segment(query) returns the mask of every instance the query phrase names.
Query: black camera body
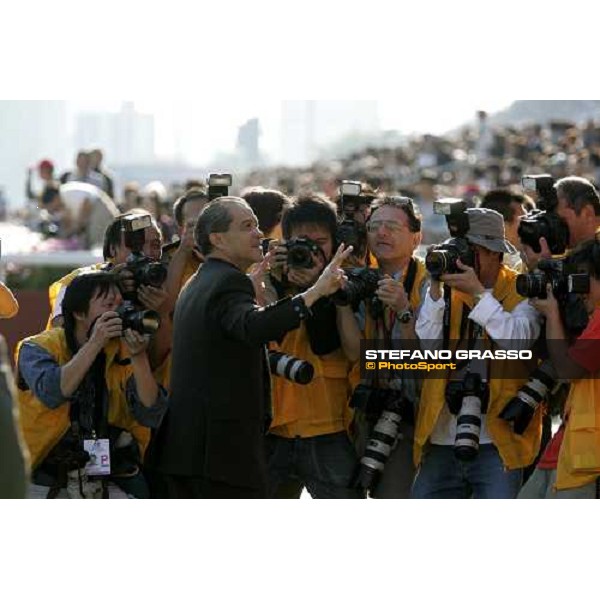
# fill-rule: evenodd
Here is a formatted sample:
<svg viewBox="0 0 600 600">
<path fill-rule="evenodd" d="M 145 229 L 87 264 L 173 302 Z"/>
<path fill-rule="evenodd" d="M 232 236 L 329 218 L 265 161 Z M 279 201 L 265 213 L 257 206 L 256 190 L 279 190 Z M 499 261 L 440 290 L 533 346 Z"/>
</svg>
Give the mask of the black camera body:
<svg viewBox="0 0 600 600">
<path fill-rule="evenodd" d="M 361 458 L 356 478 L 356 486 L 368 490 L 373 490 L 383 471 L 386 463 L 398 440 L 400 423 L 405 422 L 414 423 L 414 416 L 412 404 L 403 398 L 399 390 L 374 388 L 360 383 L 355 389 L 350 402 L 351 407 L 364 413 L 368 423 L 373 424 L 373 428 L 365 449 L 364 454 Z"/>
<path fill-rule="evenodd" d="M 400 390 L 390 389 L 380 389 L 363 384 L 359 384 L 355 388 L 350 400 L 350 407 L 362 411 L 371 421 L 375 422 L 384 410 L 392 408 L 402 401 Z"/>
<path fill-rule="evenodd" d="M 367 229 L 365 223 L 360 223 L 351 218 L 344 216 L 343 220 L 338 224 L 336 232 L 336 240 L 338 244 L 343 243 L 345 247 L 352 246 L 353 248 L 352 254 L 360 259 L 365 256 L 367 248 Z"/>
<path fill-rule="evenodd" d="M 350 244 L 353 248 L 353 255 L 360 258 L 364 257 L 367 247 L 367 229 L 365 223 L 360 223 L 355 220 L 354 215 L 362 206 L 370 203 L 371 198 L 362 194 L 362 184 L 357 181 L 343 180 L 340 186 L 340 200 L 339 204 L 341 219 L 337 228 L 336 240 L 338 244 L 343 243 L 347 248 Z"/>
<path fill-rule="evenodd" d="M 541 210 L 554 211 L 558 204 L 558 200 L 556 190 L 554 186 L 555 182 L 554 178 L 548 174 L 542 174 L 540 175 L 524 175 L 521 180 L 523 189 L 527 192 L 536 192 L 538 199 L 536 204 Z"/>
<path fill-rule="evenodd" d="M 141 334 L 151 334 L 157 331 L 160 325 L 160 316 L 155 310 L 138 310 L 129 302 L 125 302 L 116 309 L 116 311 L 121 319 L 123 331 L 127 329 L 131 329 Z"/>
<path fill-rule="evenodd" d="M 489 401 L 489 385 L 482 379 L 480 374 L 468 372 L 462 380 L 450 381 L 446 384 L 445 397 L 450 413 L 457 416 L 460 412 L 462 402 L 465 396 L 475 396 L 481 398 L 481 413 L 487 412 L 487 408 Z"/>
<path fill-rule="evenodd" d="M 347 270 L 346 273 L 348 280 L 344 288 L 337 290 L 331 297 L 334 303 L 341 306 L 351 305 L 355 306 L 364 300 L 376 299 L 375 294 L 378 288 L 378 283 L 382 276 L 380 270 L 366 267 Z"/>
<path fill-rule="evenodd" d="M 444 215 L 446 220 L 447 226 L 451 236 L 463 238 L 467 233 L 469 229 L 469 223 L 468 216 L 466 212 L 467 208 L 467 204 L 464 200 L 456 198 L 443 198 L 434 202 L 433 210 L 434 214 Z"/>
<path fill-rule="evenodd" d="M 563 254 L 568 246 L 569 238 L 569 233 L 568 226 L 556 213 L 535 209 L 527 215 L 521 218 L 518 229 L 518 235 L 522 243 L 531 247 L 533 251 L 537 253 L 541 252 L 540 239 L 542 237 L 546 239 L 550 252 L 554 255 Z"/>
<path fill-rule="evenodd" d="M 167 268 L 162 262 L 153 260 L 141 253 L 132 253 L 127 259 L 127 270 L 132 273 L 136 286 L 145 285 L 156 287 L 161 287 L 166 280 L 168 272 Z"/>
<path fill-rule="evenodd" d="M 547 298 L 547 284 L 551 285 L 552 292 L 559 302 L 565 298 L 568 293 L 581 294 L 588 293 L 590 288 L 590 276 L 586 273 L 576 273 L 573 266 L 569 264 L 568 260 L 554 259 L 543 259 L 538 262 L 536 272 L 518 275 L 516 279 L 516 287 L 519 294 L 528 298 L 538 298 L 543 299 Z"/>
<path fill-rule="evenodd" d="M 516 288 L 518 293 L 524 297 L 546 299 L 548 294 L 546 288 L 549 283 L 553 293 L 558 303 L 562 320 L 568 332 L 573 335 L 579 335 L 588 324 L 589 318 L 586 307 L 581 296 L 589 292 L 590 286 L 590 274 L 574 272 L 577 265 L 571 265 L 568 257 L 564 259 L 544 259 L 539 261 L 536 272 L 518 275 L 516 279 Z"/>
<path fill-rule="evenodd" d="M 533 251 L 537 253 L 542 252 L 539 240 L 542 236 L 546 239 L 551 253 L 555 255 L 564 253 L 569 244 L 569 232 L 567 224 L 560 218 L 556 212 L 558 201 L 556 190 L 554 186 L 555 182 L 551 175 L 525 175 L 522 179 L 522 186 L 525 191 L 535 191 L 538 197 L 537 208 L 521 219 L 518 230 L 518 234 L 522 243 L 531 247 Z"/>
<path fill-rule="evenodd" d="M 445 216 L 448 228 L 452 237 L 441 244 L 436 245 L 429 250 L 425 259 L 425 266 L 433 278 L 438 279 L 441 275 L 458 273 L 462 272 L 456 264 L 459 259 L 464 265 L 475 266 L 475 253 L 472 246 L 465 237 L 469 229 L 469 225 L 466 202 L 460 199 L 448 198 L 439 200 L 434 202 L 434 214 L 441 214 Z"/>
<path fill-rule="evenodd" d="M 445 274 L 453 274 L 463 272 L 456 264 L 459 259 L 464 264 L 470 266 L 474 266 L 475 262 L 475 254 L 473 248 L 466 238 L 460 237 L 452 238 L 441 244 L 435 246 L 426 254 L 425 265 L 432 277 L 437 278 Z"/>
<path fill-rule="evenodd" d="M 318 253 L 322 253 L 321 249 L 317 243 L 308 238 L 294 238 L 287 241 L 282 245 L 287 249 L 287 265 L 291 268 L 311 268 L 315 266 L 313 254 Z"/>
<path fill-rule="evenodd" d="M 208 200 L 209 202 L 220 197 L 229 196 L 229 189 L 232 184 L 232 174 L 220 174 L 210 173 L 207 180 L 208 192 Z"/>
</svg>

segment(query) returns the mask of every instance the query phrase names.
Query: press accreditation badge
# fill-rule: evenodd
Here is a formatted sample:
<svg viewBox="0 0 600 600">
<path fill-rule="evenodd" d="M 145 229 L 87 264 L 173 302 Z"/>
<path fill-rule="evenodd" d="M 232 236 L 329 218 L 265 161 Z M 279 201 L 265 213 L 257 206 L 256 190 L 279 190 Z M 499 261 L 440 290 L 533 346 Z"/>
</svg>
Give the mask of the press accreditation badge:
<svg viewBox="0 0 600 600">
<path fill-rule="evenodd" d="M 110 460 L 109 439 L 86 439 L 84 442 L 84 450 L 91 456 L 85 467 L 85 472 L 89 475 L 110 475 Z"/>
</svg>

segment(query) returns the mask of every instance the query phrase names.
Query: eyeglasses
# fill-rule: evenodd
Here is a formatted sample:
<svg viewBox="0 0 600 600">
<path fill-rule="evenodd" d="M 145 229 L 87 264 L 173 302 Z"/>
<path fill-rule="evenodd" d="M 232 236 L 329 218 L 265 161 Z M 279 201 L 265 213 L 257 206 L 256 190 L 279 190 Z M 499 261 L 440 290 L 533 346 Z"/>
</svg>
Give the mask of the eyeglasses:
<svg viewBox="0 0 600 600">
<path fill-rule="evenodd" d="M 394 233 L 402 231 L 406 229 L 406 226 L 400 223 L 394 221 L 382 220 L 372 220 L 367 223 L 367 230 L 372 233 L 377 231 L 383 226 L 388 230 Z"/>
</svg>

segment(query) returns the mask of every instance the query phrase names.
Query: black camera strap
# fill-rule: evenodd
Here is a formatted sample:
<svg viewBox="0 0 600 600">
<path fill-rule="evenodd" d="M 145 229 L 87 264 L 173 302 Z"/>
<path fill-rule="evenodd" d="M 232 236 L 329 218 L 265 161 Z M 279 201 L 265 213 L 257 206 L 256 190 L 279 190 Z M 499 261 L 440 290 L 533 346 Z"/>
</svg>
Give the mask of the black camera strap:
<svg viewBox="0 0 600 600">
<path fill-rule="evenodd" d="M 443 320 L 443 350 L 449 350 L 450 338 L 451 314 L 451 287 L 444 283 L 443 288 L 444 307 Z"/>
<path fill-rule="evenodd" d="M 70 411 L 71 431 L 80 441 L 87 435 L 95 435 L 99 437 L 107 437 L 108 423 L 108 392 L 105 381 L 105 372 L 106 358 L 104 352 L 101 352 L 96 359 L 77 390 L 73 399 L 70 403 Z"/>
<path fill-rule="evenodd" d="M 404 280 L 404 288 L 410 302 L 410 296 L 412 292 L 414 285 L 416 277 L 417 271 L 417 262 L 414 257 L 411 257 L 409 263 L 406 276 Z"/>
</svg>

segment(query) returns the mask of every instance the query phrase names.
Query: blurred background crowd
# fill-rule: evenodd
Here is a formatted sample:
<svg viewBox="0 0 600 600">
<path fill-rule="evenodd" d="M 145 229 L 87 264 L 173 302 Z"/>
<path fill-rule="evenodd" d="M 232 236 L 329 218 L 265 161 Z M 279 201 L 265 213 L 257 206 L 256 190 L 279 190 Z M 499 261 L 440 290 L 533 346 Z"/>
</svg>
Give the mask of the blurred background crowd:
<svg viewBox="0 0 600 600">
<path fill-rule="evenodd" d="M 426 233 L 433 199 L 447 196 L 473 200 L 496 187 L 519 187 L 523 173 L 550 173 L 556 178 L 572 175 L 583 176 L 594 182 L 600 181 L 600 122 L 592 119 L 580 122 L 565 119 L 511 126 L 494 124 L 485 112 L 479 110 L 473 123 L 443 135 L 417 135 L 408 137 L 394 146 L 370 144 L 363 148 L 331 158 L 322 158 L 304 166 L 268 166 L 236 171 L 231 192 L 237 194 L 245 187 L 258 185 L 278 189 L 291 196 L 310 191 L 334 197 L 341 179 L 361 180 L 380 192 L 408 195 L 416 200 L 424 216 Z M 78 151 L 73 166 L 58 165 L 52 157 L 43 157 L 28 171 L 25 184 L 28 203 L 9 212 L 6 201 L 1 202 L 0 218 L 23 223 L 50 241 L 39 248 L 45 251 L 55 249 L 86 249 L 100 245 L 104 228 L 119 213 L 138 207 L 149 209 L 160 225 L 165 243 L 175 240 L 177 230 L 173 215 L 173 202 L 185 189 L 205 180 L 206 173 L 198 172 L 198 176 L 185 179 L 156 179 L 145 183 L 123 179 L 123 174 L 110 169 L 110 156 L 104 157 L 102 148 L 88 148 Z"/>
</svg>

